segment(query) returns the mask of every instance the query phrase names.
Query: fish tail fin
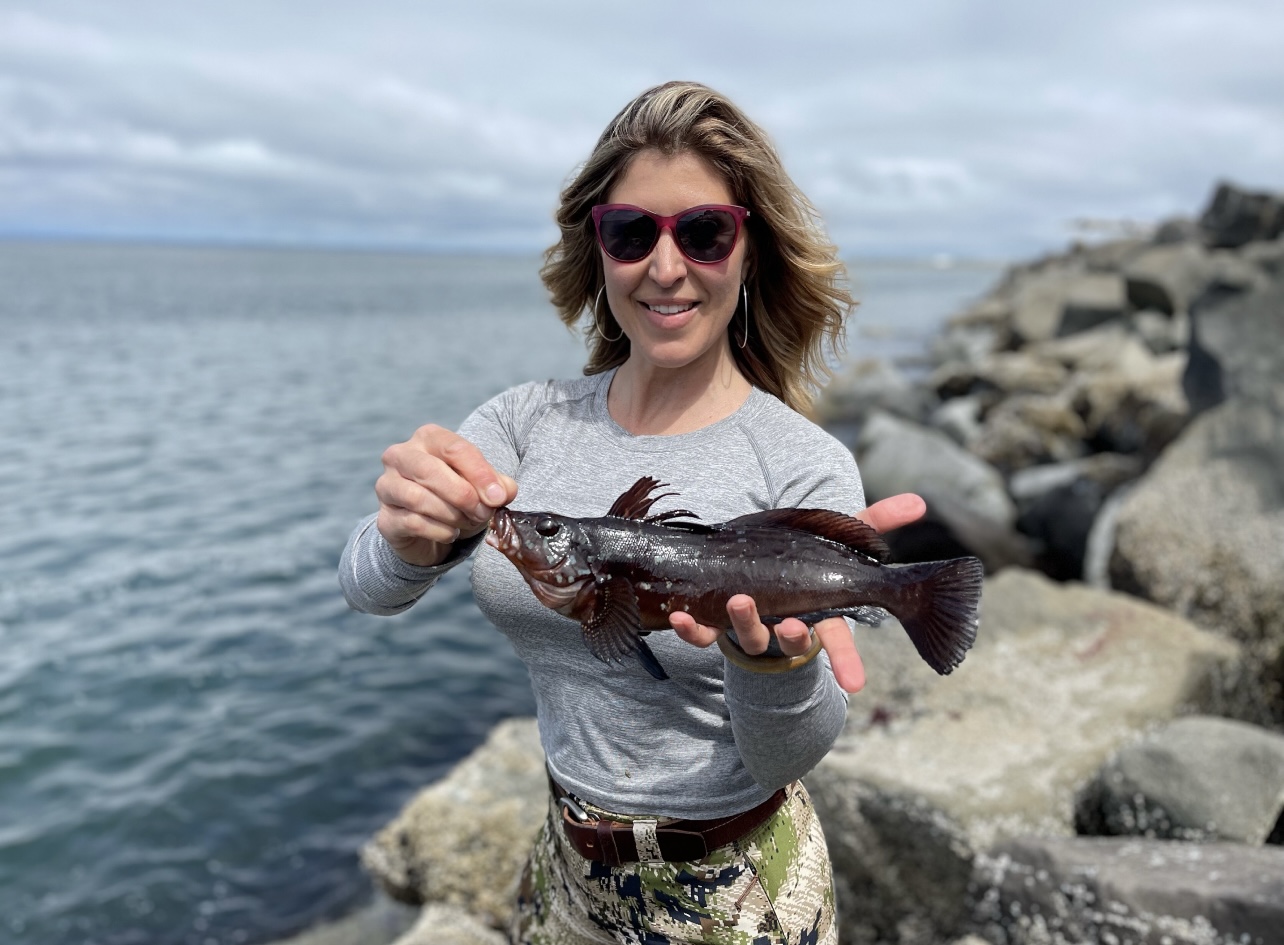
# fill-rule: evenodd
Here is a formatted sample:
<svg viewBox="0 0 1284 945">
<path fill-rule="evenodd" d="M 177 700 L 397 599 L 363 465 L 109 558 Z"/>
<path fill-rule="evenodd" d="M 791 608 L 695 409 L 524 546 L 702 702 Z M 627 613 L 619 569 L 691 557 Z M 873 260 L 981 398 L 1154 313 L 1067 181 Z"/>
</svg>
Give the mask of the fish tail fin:
<svg viewBox="0 0 1284 945">
<path fill-rule="evenodd" d="M 901 586 L 896 602 L 887 605 L 904 627 L 922 658 L 939 674 L 946 675 L 961 663 L 974 642 L 978 626 L 978 612 L 984 573 L 982 563 L 973 556 L 948 560 L 895 567 Z"/>
</svg>

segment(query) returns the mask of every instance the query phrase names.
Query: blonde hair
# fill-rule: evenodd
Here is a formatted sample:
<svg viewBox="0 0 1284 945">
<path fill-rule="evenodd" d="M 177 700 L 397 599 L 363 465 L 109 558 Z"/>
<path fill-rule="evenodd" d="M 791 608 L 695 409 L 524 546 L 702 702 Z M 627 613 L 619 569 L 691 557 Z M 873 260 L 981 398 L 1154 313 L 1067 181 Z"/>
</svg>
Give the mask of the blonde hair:
<svg viewBox="0 0 1284 945">
<path fill-rule="evenodd" d="M 647 90 L 628 104 L 607 126 L 585 164 L 562 192 L 556 219 L 562 235 L 546 252 L 541 277 L 564 324 L 573 328 L 587 308 L 591 320 L 585 330 L 591 351 L 583 373 L 595 375 L 625 362 L 630 344 L 607 309 L 601 334 L 597 330 L 595 303 L 604 278 L 591 215 L 592 206 L 602 203 L 638 153 L 654 149 L 667 156 L 688 152 L 700 156 L 723 176 L 736 202 L 752 212 L 746 221 L 749 254 L 745 281 L 751 316 L 747 345 L 739 347 L 745 318 L 739 308 L 730 322 L 731 350 L 739 369 L 753 383 L 801 412 L 809 408 L 813 390 L 830 373 L 824 357 L 826 346 L 837 354 L 843 343 L 843 320 L 854 304 L 846 285 L 846 270 L 821 228 L 816 210 L 788 176 L 766 134 L 726 98 L 706 86 L 691 82 L 670 82 Z"/>
</svg>

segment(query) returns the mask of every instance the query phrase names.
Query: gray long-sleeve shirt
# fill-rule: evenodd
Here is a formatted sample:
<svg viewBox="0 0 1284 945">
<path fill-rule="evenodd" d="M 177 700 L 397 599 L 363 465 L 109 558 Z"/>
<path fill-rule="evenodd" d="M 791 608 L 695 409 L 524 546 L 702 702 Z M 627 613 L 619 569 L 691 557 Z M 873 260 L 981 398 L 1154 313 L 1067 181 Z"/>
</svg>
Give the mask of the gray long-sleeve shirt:
<svg viewBox="0 0 1284 945">
<path fill-rule="evenodd" d="M 351 607 L 371 614 L 394 614 L 411 606 L 450 568 L 472 555 L 472 587 L 481 610 L 508 637 L 529 670 L 535 695 L 541 741 L 553 776 L 573 793 L 598 806 L 623 813 L 688 818 L 713 818 L 738 812 L 765 800 L 774 789 L 805 774 L 824 756 L 843 727 L 847 697 L 837 685 L 824 655 L 805 667 L 780 675 L 753 674 L 726 663 L 718 648 L 699 649 L 666 632 L 651 633 L 647 642 L 671 678 L 658 682 L 635 660 L 606 666 L 588 653 L 578 623 L 541 606 L 508 559 L 477 540 L 461 542 L 443 565 L 422 568 L 402 561 L 381 537 L 371 516 L 358 525 L 343 552 L 339 579 Z M 613 372 L 582 379 L 528 384 L 507 391 L 476 409 L 458 432 L 479 447 L 493 467 L 519 482 L 514 509 L 551 511 L 570 516 L 599 516 L 641 475 L 656 477 L 681 495 L 655 508 L 691 508 L 706 522 L 723 521 L 758 510 L 788 506 L 828 508 L 853 514 L 865 506 L 860 479 L 851 453 L 827 433 L 758 388 L 736 413 L 704 429 L 673 436 L 633 436 L 614 422 L 606 410 L 606 395 Z"/>
</svg>

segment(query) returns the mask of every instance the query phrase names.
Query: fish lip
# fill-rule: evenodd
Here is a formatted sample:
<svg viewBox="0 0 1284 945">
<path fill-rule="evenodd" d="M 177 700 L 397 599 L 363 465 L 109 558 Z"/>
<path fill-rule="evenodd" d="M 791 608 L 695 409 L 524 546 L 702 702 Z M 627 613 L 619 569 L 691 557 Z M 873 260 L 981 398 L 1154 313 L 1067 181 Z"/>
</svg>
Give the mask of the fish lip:
<svg viewBox="0 0 1284 945">
<path fill-rule="evenodd" d="M 510 514 L 506 506 L 496 509 L 490 521 L 484 542 L 494 548 L 502 552 L 504 550 L 503 546 L 508 540 L 512 533 L 512 523 Z"/>
</svg>

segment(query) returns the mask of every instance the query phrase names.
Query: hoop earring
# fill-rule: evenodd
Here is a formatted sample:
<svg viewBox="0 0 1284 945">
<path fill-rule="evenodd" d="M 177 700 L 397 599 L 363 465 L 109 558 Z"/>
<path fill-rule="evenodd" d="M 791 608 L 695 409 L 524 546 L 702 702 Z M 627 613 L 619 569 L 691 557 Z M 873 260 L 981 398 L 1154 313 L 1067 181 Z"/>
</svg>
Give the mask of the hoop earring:
<svg viewBox="0 0 1284 945">
<path fill-rule="evenodd" d="M 742 338 L 738 343 L 739 348 L 744 349 L 747 344 L 749 333 L 749 305 L 746 285 L 742 282 L 742 293 L 744 305 L 744 329 Z"/>
<path fill-rule="evenodd" d="M 624 333 L 621 326 L 619 334 L 613 339 L 607 337 L 600 328 L 598 316 L 598 309 L 605 286 L 604 284 L 599 291 L 593 305 L 593 320 L 594 328 L 599 337 L 605 342 L 609 344 L 619 341 L 623 337 Z"/>
</svg>

